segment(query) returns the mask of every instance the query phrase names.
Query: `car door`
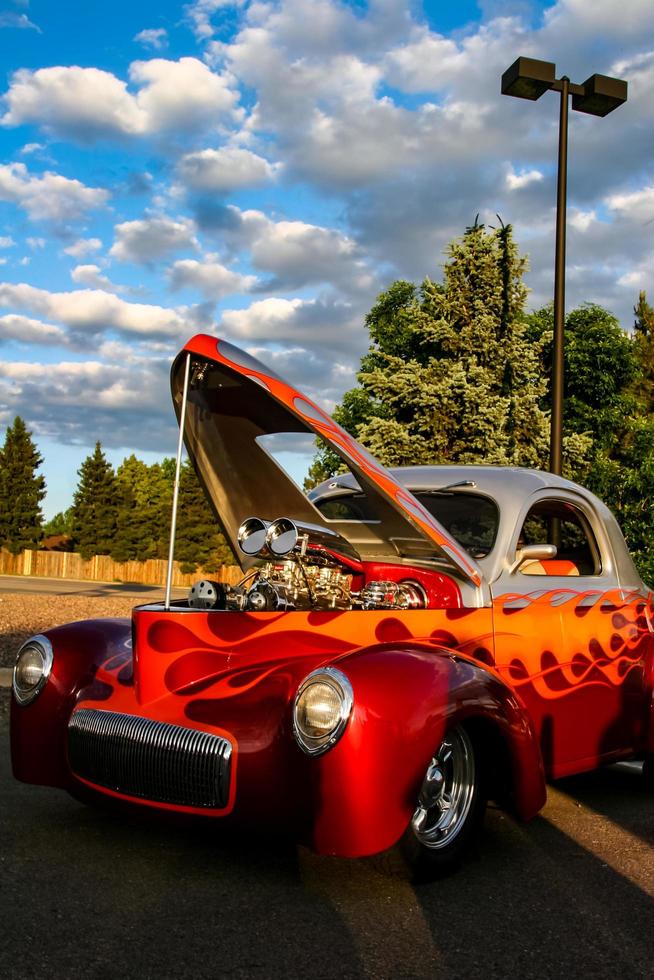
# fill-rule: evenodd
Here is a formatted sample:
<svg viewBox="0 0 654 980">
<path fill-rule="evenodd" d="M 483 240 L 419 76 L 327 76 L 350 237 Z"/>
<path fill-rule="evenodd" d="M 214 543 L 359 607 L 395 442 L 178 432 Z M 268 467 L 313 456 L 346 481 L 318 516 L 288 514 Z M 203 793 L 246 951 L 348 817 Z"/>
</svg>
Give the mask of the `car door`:
<svg viewBox="0 0 654 980">
<path fill-rule="evenodd" d="M 646 596 L 634 590 L 620 590 L 611 544 L 599 517 L 584 498 L 571 492 L 546 490 L 533 495 L 520 513 L 501 573 L 492 586 L 497 668 L 523 699 L 535 723 L 547 772 L 555 776 L 594 767 L 602 761 L 625 754 L 643 741 L 646 721 L 645 664 L 651 641 L 646 615 Z M 519 563 L 521 546 L 557 544 L 556 558 Z"/>
</svg>

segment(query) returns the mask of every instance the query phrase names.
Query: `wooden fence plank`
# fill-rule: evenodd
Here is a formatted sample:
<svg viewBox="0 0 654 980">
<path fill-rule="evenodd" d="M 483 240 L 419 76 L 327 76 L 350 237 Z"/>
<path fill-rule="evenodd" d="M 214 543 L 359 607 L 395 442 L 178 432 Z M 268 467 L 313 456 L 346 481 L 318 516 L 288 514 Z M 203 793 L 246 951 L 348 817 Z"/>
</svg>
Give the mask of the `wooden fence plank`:
<svg viewBox="0 0 654 980">
<path fill-rule="evenodd" d="M 109 556 L 95 556 L 86 562 L 79 554 L 69 552 L 25 551 L 16 556 L 4 549 L 0 549 L 0 574 L 18 575 L 112 582 L 125 582 L 165 586 L 167 562 L 163 559 L 150 559 L 143 562 L 131 561 L 123 563 L 114 562 Z M 203 577 L 235 585 L 244 576 L 239 566 L 222 566 L 213 572 L 204 572 L 201 568 L 191 575 L 181 573 L 178 562 L 174 562 L 173 587 L 189 587 Z"/>
</svg>

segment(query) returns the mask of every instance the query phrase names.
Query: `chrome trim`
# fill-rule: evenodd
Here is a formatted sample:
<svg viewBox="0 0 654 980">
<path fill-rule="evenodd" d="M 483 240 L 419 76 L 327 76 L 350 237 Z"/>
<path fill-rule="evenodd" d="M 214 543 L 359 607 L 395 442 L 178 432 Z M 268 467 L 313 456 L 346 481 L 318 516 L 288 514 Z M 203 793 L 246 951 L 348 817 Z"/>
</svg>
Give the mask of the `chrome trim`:
<svg viewBox="0 0 654 980">
<path fill-rule="evenodd" d="M 354 700 L 352 687 L 349 680 L 344 673 L 333 667 L 324 667 L 313 671 L 302 681 L 296 693 L 293 705 L 293 734 L 300 748 L 307 754 L 311 756 L 317 756 L 329 750 L 341 737 L 346 727 L 352 711 Z M 297 724 L 297 709 L 300 698 L 306 689 L 313 684 L 323 682 L 335 689 L 341 698 L 341 705 L 338 722 L 334 729 L 330 732 L 317 738 L 310 737 L 301 732 Z"/>
<path fill-rule="evenodd" d="M 92 784 L 110 789 L 128 796 L 176 805 L 220 809 L 227 805 L 230 785 L 232 744 L 225 738 L 196 729 L 160 722 L 152 719 L 98 709 L 81 708 L 73 713 L 68 723 L 68 762 L 73 773 Z"/>
<path fill-rule="evenodd" d="M 12 676 L 12 690 L 17 703 L 23 706 L 27 705 L 34 701 L 45 685 L 50 675 L 54 659 L 53 649 L 51 643 L 47 637 L 41 634 L 37 634 L 22 644 L 17 654 Z M 28 692 L 19 691 L 16 684 L 16 669 L 22 653 L 30 644 L 39 647 L 43 657 L 43 674 L 37 685 Z"/>
<path fill-rule="evenodd" d="M 238 529 L 237 536 L 237 540 L 239 547 L 243 553 L 250 557 L 259 556 L 266 553 L 267 533 L 270 522 L 254 517 L 250 517 L 243 521 Z"/>
<path fill-rule="evenodd" d="M 411 827 L 418 841 L 430 850 L 442 850 L 449 846 L 463 829 L 470 813 L 478 789 L 474 750 L 469 736 L 462 726 L 457 726 L 446 735 L 430 763 L 423 779 L 417 806 L 411 821 Z"/>
</svg>

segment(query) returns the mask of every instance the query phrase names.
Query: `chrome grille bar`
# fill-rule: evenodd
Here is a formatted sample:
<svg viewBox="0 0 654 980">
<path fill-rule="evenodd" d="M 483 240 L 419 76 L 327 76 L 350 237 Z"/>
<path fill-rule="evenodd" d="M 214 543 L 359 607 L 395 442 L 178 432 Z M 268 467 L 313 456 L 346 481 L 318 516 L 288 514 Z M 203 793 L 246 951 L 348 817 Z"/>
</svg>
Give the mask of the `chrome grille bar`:
<svg viewBox="0 0 654 980">
<path fill-rule="evenodd" d="M 82 708 L 72 714 L 68 727 L 68 758 L 72 771 L 89 782 L 127 795 L 159 802 L 202 808 L 224 808 L 229 796 L 232 746 L 227 739 L 206 732 L 136 716 L 95 709 Z"/>
</svg>

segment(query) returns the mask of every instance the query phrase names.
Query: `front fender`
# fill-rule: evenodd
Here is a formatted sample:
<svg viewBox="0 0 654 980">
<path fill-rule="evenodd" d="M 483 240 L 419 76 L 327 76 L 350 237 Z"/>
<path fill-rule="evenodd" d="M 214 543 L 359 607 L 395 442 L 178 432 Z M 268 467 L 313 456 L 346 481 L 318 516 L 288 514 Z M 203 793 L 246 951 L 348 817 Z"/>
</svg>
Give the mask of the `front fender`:
<svg viewBox="0 0 654 980">
<path fill-rule="evenodd" d="M 87 697 L 91 691 L 98 701 L 111 692 L 93 691 L 94 679 L 98 666 L 109 661 L 120 658 L 125 674 L 132 675 L 131 622 L 127 619 L 98 619 L 69 624 L 46 631 L 44 635 L 51 641 L 54 654 L 53 666 L 47 683 L 34 702 L 24 706 L 18 705 L 13 697 L 11 707 L 11 745 L 12 767 L 15 778 L 25 782 L 56 786 L 67 786 L 70 780 L 65 758 L 66 728 L 71 712 L 82 691 Z"/>
<path fill-rule="evenodd" d="M 332 750 L 314 760 L 312 783 L 314 811 L 313 846 L 318 852 L 352 856 L 372 854 L 392 846 L 404 832 L 415 809 L 419 788 L 431 757 L 450 725 L 480 718 L 495 726 L 504 740 L 511 761 L 516 811 L 525 820 L 535 815 L 545 802 L 546 794 L 542 759 L 530 719 L 515 693 L 495 673 L 476 662 L 444 649 L 384 645 L 358 651 L 333 663 L 349 677 L 354 693 L 354 709 L 344 736 Z"/>
</svg>

